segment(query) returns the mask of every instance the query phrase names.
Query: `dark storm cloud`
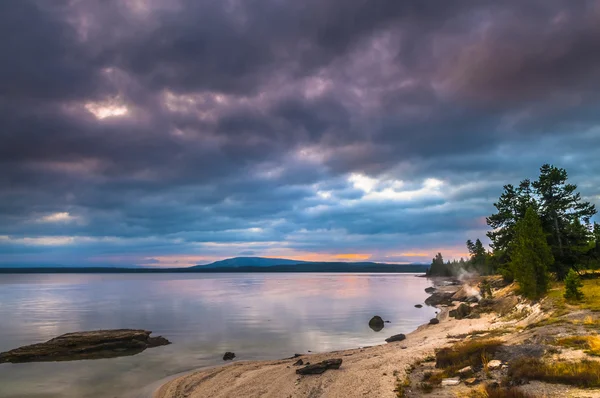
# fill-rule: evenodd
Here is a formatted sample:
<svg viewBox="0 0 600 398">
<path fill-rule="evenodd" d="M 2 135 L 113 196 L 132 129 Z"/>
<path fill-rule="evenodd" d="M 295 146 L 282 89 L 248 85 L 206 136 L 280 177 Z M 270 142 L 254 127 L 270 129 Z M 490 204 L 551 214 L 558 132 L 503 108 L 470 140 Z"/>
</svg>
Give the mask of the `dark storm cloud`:
<svg viewBox="0 0 600 398">
<path fill-rule="evenodd" d="M 484 220 L 503 184 L 534 176 L 541 163 L 550 162 L 567 168 L 587 199 L 598 203 L 600 68 L 600 7 L 597 2 L 541 1 L 522 2 L 349 0 L 292 2 L 268 0 L 210 2 L 185 0 L 25 1 L 0 2 L 0 222 L 0 262 L 34 262 L 48 254 L 53 262 L 82 263 L 104 261 L 156 263 L 161 256 L 190 255 L 216 257 L 246 253 L 283 255 L 297 251 L 328 253 L 366 251 L 378 259 L 401 260 L 401 250 L 456 246 L 468 237 L 484 237 Z"/>
</svg>

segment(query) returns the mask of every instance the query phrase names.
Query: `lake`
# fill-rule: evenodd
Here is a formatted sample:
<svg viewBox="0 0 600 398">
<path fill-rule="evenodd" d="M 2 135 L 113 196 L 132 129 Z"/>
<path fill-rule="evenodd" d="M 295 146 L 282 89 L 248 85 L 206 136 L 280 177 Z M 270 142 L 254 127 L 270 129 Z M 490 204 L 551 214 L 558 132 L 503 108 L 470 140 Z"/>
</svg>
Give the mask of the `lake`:
<svg viewBox="0 0 600 398">
<path fill-rule="evenodd" d="M 133 328 L 150 330 L 169 339 L 174 344 L 149 349 L 135 356 L 95 360 L 46 363 L 0 364 L 0 398 L 94 397 L 148 397 L 160 379 L 197 368 L 223 364 L 222 356 L 225 351 L 235 351 L 238 360 L 290 358 L 294 353 L 319 352 L 382 344 L 387 337 L 399 333 L 408 333 L 435 316 L 435 308 L 425 306 L 421 309 L 413 307 L 429 296 L 423 290 L 433 284 L 428 279 L 409 274 L 373 274 L 267 273 L 229 274 L 17 274 L 0 275 L 0 353 L 23 345 L 46 341 L 63 333 L 99 329 Z M 370 329 L 367 322 L 375 314 L 390 322 L 379 333 Z"/>
</svg>

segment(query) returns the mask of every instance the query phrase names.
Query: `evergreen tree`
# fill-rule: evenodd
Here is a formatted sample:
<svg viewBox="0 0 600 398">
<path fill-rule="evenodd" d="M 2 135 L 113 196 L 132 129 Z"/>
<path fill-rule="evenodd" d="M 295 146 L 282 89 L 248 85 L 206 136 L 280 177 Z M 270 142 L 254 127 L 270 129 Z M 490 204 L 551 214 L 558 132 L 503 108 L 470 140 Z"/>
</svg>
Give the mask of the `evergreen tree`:
<svg viewBox="0 0 600 398">
<path fill-rule="evenodd" d="M 439 253 L 432 259 L 432 263 L 428 272 L 428 275 L 433 276 L 451 276 L 450 267 L 444 263 L 443 257 L 441 253 Z"/>
<path fill-rule="evenodd" d="M 577 272 L 572 269 L 570 269 L 565 279 L 565 292 L 564 297 L 569 300 L 581 300 L 583 297 L 583 293 L 579 290 L 583 285 L 581 281 Z"/>
<path fill-rule="evenodd" d="M 582 220 L 588 225 L 591 218 L 596 212 L 595 206 L 591 203 L 582 201 L 580 193 L 576 192 L 577 185 L 567 183 L 568 175 L 565 169 L 555 167 L 545 163 L 540 169 L 540 175 L 537 181 L 531 183 L 539 197 L 539 213 L 544 229 L 549 235 L 548 242 L 552 249 L 556 261 L 553 268 L 559 279 L 563 279 L 566 275 L 569 268 L 575 265 L 574 263 L 577 259 L 577 251 L 573 251 L 573 241 L 580 242 L 587 239 L 585 230 L 574 225 Z M 573 236 L 574 232 L 578 235 Z"/>
<path fill-rule="evenodd" d="M 499 263 L 507 263 L 510 259 L 510 244 L 514 237 L 516 223 L 524 217 L 526 210 L 530 207 L 537 209 L 538 205 L 533 192 L 530 180 L 524 179 L 516 188 L 510 184 L 504 186 L 504 190 L 499 199 L 494 205 L 498 212 L 486 218 L 486 222 L 493 230 L 486 233 L 491 241 L 491 246 Z"/>
<path fill-rule="evenodd" d="M 515 226 L 515 234 L 510 248 L 511 252 L 511 265 L 512 271 L 516 280 L 519 284 L 522 294 L 529 298 L 534 299 L 539 298 L 547 292 L 549 280 L 548 273 L 548 267 L 552 265 L 554 261 L 550 247 L 548 246 L 540 220 L 534 209 L 530 206 L 525 213 L 524 218 L 518 221 Z"/>
</svg>

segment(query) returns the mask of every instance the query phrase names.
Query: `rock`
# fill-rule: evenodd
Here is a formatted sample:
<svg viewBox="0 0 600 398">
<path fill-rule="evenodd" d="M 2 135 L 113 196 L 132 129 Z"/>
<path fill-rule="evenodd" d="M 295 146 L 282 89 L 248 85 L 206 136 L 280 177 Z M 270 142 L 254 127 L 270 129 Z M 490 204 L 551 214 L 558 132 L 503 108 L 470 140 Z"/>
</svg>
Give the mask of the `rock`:
<svg viewBox="0 0 600 398">
<path fill-rule="evenodd" d="M 457 309 L 449 311 L 449 315 L 450 317 L 454 317 L 458 320 L 464 319 L 465 318 L 471 314 L 471 308 L 468 304 L 462 303 L 461 303 Z"/>
<path fill-rule="evenodd" d="M 422 308 L 424 306 L 420 304 L 416 304 L 414 307 L 418 308 Z"/>
<path fill-rule="evenodd" d="M 12 363 L 35 362 L 64 361 L 107 358 L 135 355 L 149 348 L 170 344 L 168 340 L 161 336 L 155 337 L 150 337 L 151 331 L 130 329 L 118 329 L 116 330 L 104 330 L 68 333 L 52 339 L 46 342 L 25 346 L 9 351 L 0 354 L 0 363 L 8 362 Z"/>
<path fill-rule="evenodd" d="M 452 297 L 454 293 L 452 292 L 434 292 L 432 295 L 425 300 L 425 304 L 431 306 L 436 306 L 444 304 L 444 305 L 448 305 L 452 304 L 452 302 L 451 297 Z"/>
<path fill-rule="evenodd" d="M 432 318 L 429 323 L 429 324 L 436 325 L 434 324 L 438 324 L 441 322 L 436 318 Z"/>
<path fill-rule="evenodd" d="M 436 289 L 435 287 L 427 287 L 429 288 L 425 288 L 425 292 L 429 294 L 435 293 Z"/>
<path fill-rule="evenodd" d="M 499 360 L 492 360 L 488 362 L 487 367 L 490 370 L 494 370 L 498 369 L 502 366 L 502 362 Z"/>
<path fill-rule="evenodd" d="M 461 377 L 465 377 L 473 373 L 473 370 L 471 366 L 467 366 L 457 371 L 457 372 Z"/>
<path fill-rule="evenodd" d="M 386 339 L 385 341 L 389 343 L 393 342 L 402 341 L 406 339 L 406 336 L 403 334 L 396 334 L 398 335 L 394 335 Z"/>
<path fill-rule="evenodd" d="M 442 386 L 455 386 L 459 384 L 460 384 L 460 379 L 457 377 L 453 377 L 455 378 L 451 378 L 443 379 L 441 383 Z"/>
<path fill-rule="evenodd" d="M 231 352 L 226 352 L 223 357 L 224 362 L 225 361 L 229 360 L 233 360 L 236 356 L 235 357 L 235 353 Z"/>
<path fill-rule="evenodd" d="M 327 360 L 314 364 L 306 366 L 302 368 L 296 370 L 296 373 L 302 375 L 316 374 L 320 374 L 324 373 L 327 369 L 339 369 L 342 363 L 341 357 L 336 359 L 331 359 Z"/>
<path fill-rule="evenodd" d="M 383 319 L 379 316 L 375 315 L 369 322 L 369 327 L 373 330 L 377 332 L 381 331 L 384 327 L 384 323 Z"/>
<path fill-rule="evenodd" d="M 386 319 L 385 323 L 391 323 L 391 321 L 387 320 Z"/>
<path fill-rule="evenodd" d="M 294 363 L 293 366 L 299 366 L 304 365 L 304 363 L 302 359 L 300 359 Z"/>
<path fill-rule="evenodd" d="M 465 385 L 470 386 L 477 384 L 480 381 L 476 378 L 469 378 L 464 380 Z"/>
</svg>

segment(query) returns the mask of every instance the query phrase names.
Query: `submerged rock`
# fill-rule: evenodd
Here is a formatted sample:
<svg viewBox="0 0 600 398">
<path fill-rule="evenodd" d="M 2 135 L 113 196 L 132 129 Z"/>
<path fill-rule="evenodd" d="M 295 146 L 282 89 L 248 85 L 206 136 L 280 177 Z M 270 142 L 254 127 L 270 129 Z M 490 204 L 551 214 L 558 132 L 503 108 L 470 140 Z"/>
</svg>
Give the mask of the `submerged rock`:
<svg viewBox="0 0 600 398">
<path fill-rule="evenodd" d="M 233 360 L 236 356 L 235 357 L 235 353 L 231 352 L 226 352 L 223 357 L 224 362 L 225 361 L 229 360 Z"/>
<path fill-rule="evenodd" d="M 135 355 L 149 348 L 170 344 L 168 340 L 162 336 L 150 337 L 151 331 L 130 329 L 118 329 L 116 330 L 104 330 L 68 333 L 52 339 L 46 342 L 25 346 L 9 351 L 0 354 L 0 363 L 8 362 L 13 363 L 65 361 L 108 358 Z"/>
<path fill-rule="evenodd" d="M 406 336 L 403 334 L 396 334 L 398 335 L 394 335 L 386 339 L 385 341 L 389 343 L 398 341 L 402 341 L 406 339 Z"/>
<path fill-rule="evenodd" d="M 420 304 L 416 304 L 414 307 L 418 308 L 422 308 L 424 306 Z"/>
<path fill-rule="evenodd" d="M 327 360 L 314 364 L 306 366 L 302 368 L 296 370 L 297 374 L 305 375 L 314 374 L 320 374 L 324 373 L 327 369 L 339 369 L 342 363 L 342 358 L 338 358 L 334 359 Z"/>
<path fill-rule="evenodd" d="M 381 331 L 384 327 L 384 321 L 381 317 L 376 315 L 369 321 L 369 327 L 373 330 L 377 332 Z"/>
</svg>

